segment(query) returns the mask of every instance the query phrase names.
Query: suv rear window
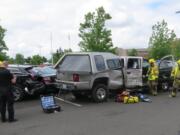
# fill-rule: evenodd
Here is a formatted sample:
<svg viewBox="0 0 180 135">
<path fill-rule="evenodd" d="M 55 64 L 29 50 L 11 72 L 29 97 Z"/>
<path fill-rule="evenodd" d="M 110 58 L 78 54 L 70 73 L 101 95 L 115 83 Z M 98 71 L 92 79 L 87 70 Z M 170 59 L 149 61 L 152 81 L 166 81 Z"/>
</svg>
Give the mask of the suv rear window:
<svg viewBox="0 0 180 135">
<path fill-rule="evenodd" d="M 61 63 L 60 62 L 59 69 L 62 71 L 78 71 L 87 72 L 91 72 L 90 60 L 88 55 L 67 55 L 67 57 L 66 55 Z"/>
</svg>

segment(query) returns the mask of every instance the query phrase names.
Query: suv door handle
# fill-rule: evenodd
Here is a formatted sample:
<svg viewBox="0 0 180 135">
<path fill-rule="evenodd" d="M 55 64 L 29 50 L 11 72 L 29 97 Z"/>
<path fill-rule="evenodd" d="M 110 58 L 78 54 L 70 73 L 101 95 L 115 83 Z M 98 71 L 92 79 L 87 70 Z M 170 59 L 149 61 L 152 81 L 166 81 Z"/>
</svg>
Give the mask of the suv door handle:
<svg viewBox="0 0 180 135">
<path fill-rule="evenodd" d="M 127 74 L 131 74 L 131 72 L 127 72 Z"/>
</svg>

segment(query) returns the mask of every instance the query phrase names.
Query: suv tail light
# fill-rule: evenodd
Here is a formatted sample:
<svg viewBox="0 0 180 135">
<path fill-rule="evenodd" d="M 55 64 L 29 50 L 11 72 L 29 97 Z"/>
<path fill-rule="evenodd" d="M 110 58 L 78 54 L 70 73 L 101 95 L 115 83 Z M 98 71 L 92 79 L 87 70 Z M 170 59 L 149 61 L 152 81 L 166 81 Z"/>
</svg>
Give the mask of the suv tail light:
<svg viewBox="0 0 180 135">
<path fill-rule="evenodd" d="M 75 82 L 79 82 L 80 78 L 78 74 L 73 74 L 73 81 Z"/>
</svg>

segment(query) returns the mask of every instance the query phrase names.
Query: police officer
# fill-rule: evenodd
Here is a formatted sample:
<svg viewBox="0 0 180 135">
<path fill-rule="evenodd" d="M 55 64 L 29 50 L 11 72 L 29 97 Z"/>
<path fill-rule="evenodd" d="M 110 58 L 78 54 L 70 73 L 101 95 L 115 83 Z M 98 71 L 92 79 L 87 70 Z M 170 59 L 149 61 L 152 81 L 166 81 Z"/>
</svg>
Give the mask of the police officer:
<svg viewBox="0 0 180 135">
<path fill-rule="evenodd" d="M 2 122 L 6 122 L 7 121 L 6 116 L 6 108 L 7 106 L 8 114 L 8 120 L 9 122 L 13 122 L 17 121 L 14 117 L 14 109 L 13 104 L 14 106 L 14 100 L 12 90 L 12 83 L 15 83 L 15 79 L 8 69 L 7 70 L 5 66 L 1 61 L 0 63 L 0 106 L 1 116 L 1 120 Z"/>
<path fill-rule="evenodd" d="M 171 73 L 171 77 L 174 81 L 173 82 L 173 86 L 171 94 L 172 97 L 176 97 L 177 91 L 180 87 L 180 60 L 177 61 L 177 66 L 174 68 L 173 69 Z"/>
<path fill-rule="evenodd" d="M 154 59 L 150 59 L 149 62 L 150 66 L 147 73 L 148 77 L 148 82 L 151 94 L 155 96 L 157 95 L 157 90 L 158 80 L 158 76 L 159 72 L 158 68 L 155 63 L 155 60 Z"/>
</svg>

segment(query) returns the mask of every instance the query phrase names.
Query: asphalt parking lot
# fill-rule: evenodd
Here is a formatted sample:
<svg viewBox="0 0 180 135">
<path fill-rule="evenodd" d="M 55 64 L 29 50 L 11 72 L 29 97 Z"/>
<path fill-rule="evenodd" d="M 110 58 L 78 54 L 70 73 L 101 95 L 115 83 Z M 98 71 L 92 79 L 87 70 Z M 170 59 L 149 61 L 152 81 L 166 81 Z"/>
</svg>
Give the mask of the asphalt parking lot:
<svg viewBox="0 0 180 135">
<path fill-rule="evenodd" d="M 92 102 L 88 100 L 83 99 L 78 101 L 76 100 L 72 102 L 77 104 L 81 106 L 78 106 L 57 100 L 57 103 L 62 106 L 63 111 L 59 113 L 47 114 L 43 113 L 41 109 L 40 102 L 38 98 L 33 99 L 29 99 L 25 101 L 16 103 L 15 107 L 16 109 L 16 117 L 20 120 L 16 123 L 0 123 L 0 135 L 64 135 L 180 135 L 180 93 L 177 98 L 169 98 L 167 92 L 156 97 L 150 97 L 153 102 L 151 103 L 124 104 L 114 102 L 112 99 L 105 103 L 101 103 L 97 104 Z"/>
</svg>

